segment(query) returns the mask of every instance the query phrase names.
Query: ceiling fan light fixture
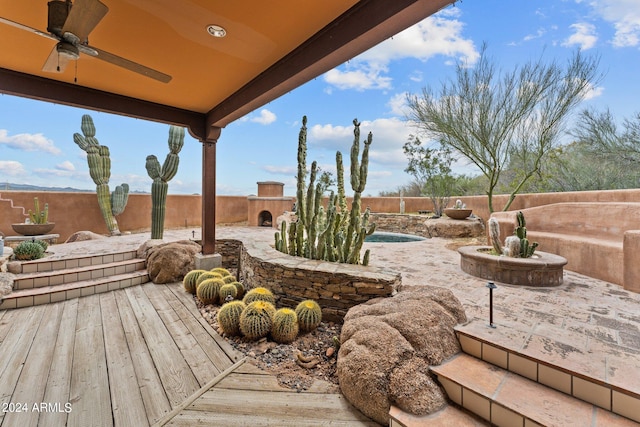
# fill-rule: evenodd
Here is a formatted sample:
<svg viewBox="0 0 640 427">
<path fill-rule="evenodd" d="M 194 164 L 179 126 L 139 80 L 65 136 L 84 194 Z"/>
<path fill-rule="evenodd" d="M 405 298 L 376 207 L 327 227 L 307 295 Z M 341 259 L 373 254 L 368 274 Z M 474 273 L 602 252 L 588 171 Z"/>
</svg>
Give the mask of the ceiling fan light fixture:
<svg viewBox="0 0 640 427">
<path fill-rule="evenodd" d="M 225 29 L 219 25 L 215 25 L 211 24 L 213 25 L 208 25 L 206 28 L 208 34 L 214 37 L 220 38 L 225 37 L 227 33 Z"/>
<path fill-rule="evenodd" d="M 59 55 L 64 56 L 71 60 L 77 60 L 79 57 L 79 49 L 75 46 L 69 43 L 63 42 L 57 43 L 56 49 Z"/>
</svg>

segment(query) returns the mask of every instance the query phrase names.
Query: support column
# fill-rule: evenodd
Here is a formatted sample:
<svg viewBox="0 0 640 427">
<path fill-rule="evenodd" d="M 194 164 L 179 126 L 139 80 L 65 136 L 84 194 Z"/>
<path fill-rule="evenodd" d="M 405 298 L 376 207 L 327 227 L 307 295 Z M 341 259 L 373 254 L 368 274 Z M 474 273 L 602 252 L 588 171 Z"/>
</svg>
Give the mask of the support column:
<svg viewBox="0 0 640 427">
<path fill-rule="evenodd" d="M 221 132 L 221 128 L 215 127 L 207 134 L 207 139 L 203 141 L 202 162 L 202 255 L 211 255 L 215 253 L 215 241 L 216 235 L 215 230 L 216 214 L 215 216 L 216 204 L 216 144 Z"/>
</svg>

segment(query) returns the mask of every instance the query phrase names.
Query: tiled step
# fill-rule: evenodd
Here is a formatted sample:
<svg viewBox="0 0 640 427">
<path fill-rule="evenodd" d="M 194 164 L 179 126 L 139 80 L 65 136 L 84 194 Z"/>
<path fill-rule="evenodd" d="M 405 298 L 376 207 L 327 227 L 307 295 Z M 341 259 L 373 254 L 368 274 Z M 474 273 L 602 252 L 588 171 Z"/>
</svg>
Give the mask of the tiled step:
<svg viewBox="0 0 640 427">
<path fill-rule="evenodd" d="M 35 273 L 24 273 L 16 276 L 13 287 L 14 291 L 65 284 L 111 276 L 134 272 L 145 268 L 145 260 L 135 258 L 126 260 L 102 264 L 91 265 L 74 268 L 57 269 L 52 271 L 39 272 Z"/>
<path fill-rule="evenodd" d="M 78 257 L 63 259 L 46 257 L 38 260 L 23 262 L 19 266 L 20 271 L 11 271 L 14 273 L 19 274 L 45 272 L 98 265 L 124 261 L 136 258 L 136 250 L 128 251 L 99 255 L 95 255 L 83 257 Z"/>
<path fill-rule="evenodd" d="M 0 310 L 20 308 L 29 306 L 52 303 L 89 295 L 106 292 L 114 290 L 142 284 L 148 282 L 149 278 L 146 269 L 132 272 L 94 279 L 61 284 L 52 286 L 37 287 L 33 288 L 14 291 L 5 297 L 0 303 Z"/>
<path fill-rule="evenodd" d="M 581 426 L 606 426 L 611 427 L 634 426 L 638 424 L 626 418 L 576 398 L 464 353 L 460 353 L 439 366 L 430 368 L 445 389 L 450 399 L 457 404 L 497 426 L 522 427 L 556 426 L 560 427 Z"/>
<path fill-rule="evenodd" d="M 618 349 L 609 355 L 582 353 L 577 349 L 547 338 L 543 346 L 557 350 L 543 353 L 529 349 L 516 348 L 518 340 L 513 337 L 521 331 L 510 331 L 504 335 L 492 334 L 486 327 L 480 330 L 477 325 L 456 326 L 456 332 L 464 353 L 491 364 L 495 369 L 502 369 L 516 374 L 542 386 L 550 388 L 587 403 L 623 416 L 640 424 L 640 373 L 629 364 L 637 363 L 637 355 L 626 355 Z M 629 368 L 622 374 L 616 366 Z"/>
<path fill-rule="evenodd" d="M 389 414 L 390 418 L 389 427 L 482 427 L 490 425 L 487 421 L 483 420 L 478 417 L 452 405 L 447 405 L 446 407 L 435 413 L 423 416 L 418 416 L 407 413 L 392 405 Z"/>
</svg>

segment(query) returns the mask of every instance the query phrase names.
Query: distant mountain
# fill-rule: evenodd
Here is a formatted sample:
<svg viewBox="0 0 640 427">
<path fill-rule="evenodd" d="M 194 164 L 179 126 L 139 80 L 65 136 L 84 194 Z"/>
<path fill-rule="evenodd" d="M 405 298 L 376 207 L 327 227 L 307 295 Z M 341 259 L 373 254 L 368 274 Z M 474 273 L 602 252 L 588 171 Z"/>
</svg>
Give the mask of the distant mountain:
<svg viewBox="0 0 640 427">
<path fill-rule="evenodd" d="M 44 191 L 67 192 L 95 192 L 95 189 L 80 189 L 69 187 L 47 187 L 24 184 L 17 184 L 13 183 L 3 182 L 0 185 L 0 191 L 6 191 L 10 190 L 15 191 Z M 131 193 L 142 194 L 148 193 L 147 192 L 137 191 L 131 191 Z"/>
</svg>

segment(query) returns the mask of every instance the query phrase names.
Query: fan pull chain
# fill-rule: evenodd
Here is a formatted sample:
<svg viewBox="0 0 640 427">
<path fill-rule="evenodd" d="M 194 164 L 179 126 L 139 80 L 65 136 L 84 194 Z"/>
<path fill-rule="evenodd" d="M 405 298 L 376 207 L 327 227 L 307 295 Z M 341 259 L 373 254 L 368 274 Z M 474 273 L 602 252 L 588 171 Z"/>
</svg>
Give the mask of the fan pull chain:
<svg viewBox="0 0 640 427">
<path fill-rule="evenodd" d="M 75 68 L 74 83 L 77 83 L 77 78 L 78 62 L 77 60 L 73 62 L 75 62 Z"/>
</svg>

